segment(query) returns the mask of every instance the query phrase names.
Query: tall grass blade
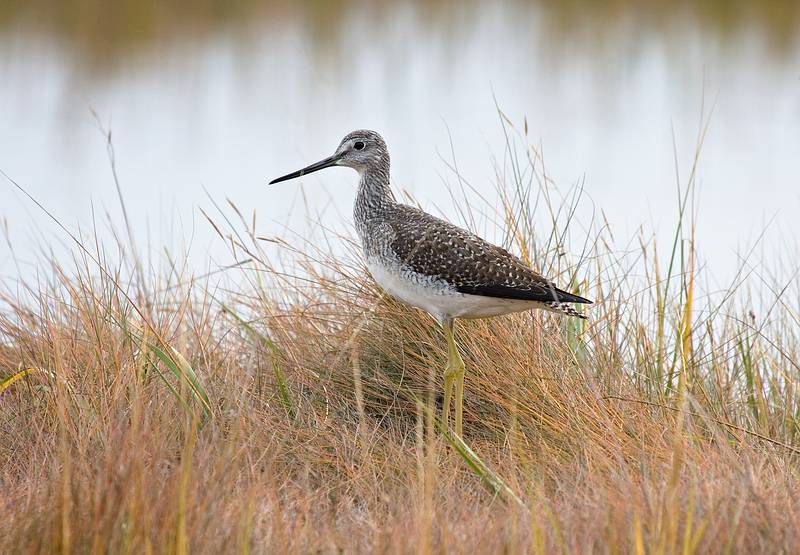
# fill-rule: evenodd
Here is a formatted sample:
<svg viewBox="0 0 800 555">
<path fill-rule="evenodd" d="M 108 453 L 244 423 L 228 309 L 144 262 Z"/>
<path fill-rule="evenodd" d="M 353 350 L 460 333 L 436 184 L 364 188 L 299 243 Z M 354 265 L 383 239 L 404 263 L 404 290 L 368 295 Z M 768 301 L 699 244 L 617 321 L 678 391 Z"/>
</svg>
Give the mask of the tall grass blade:
<svg viewBox="0 0 800 555">
<path fill-rule="evenodd" d="M 165 345 L 169 349 L 168 353 L 158 345 L 150 341 L 141 334 L 128 328 L 125 332 L 145 350 L 156 356 L 177 379 L 179 383 L 185 385 L 190 393 L 190 397 L 200 404 L 205 417 L 213 417 L 213 409 L 208 395 L 189 362 L 172 346 Z M 176 398 L 187 410 L 191 412 L 191 404 L 187 398 L 178 391 L 162 372 L 158 370 L 157 366 L 153 365 L 154 369 Z"/>
<path fill-rule="evenodd" d="M 189 389 L 193 398 L 201 403 L 205 417 L 213 416 L 213 412 L 209 398 L 205 390 L 199 381 L 192 367 L 179 352 L 170 346 L 170 353 L 168 354 L 155 344 L 147 343 L 146 346 L 180 381 L 189 386 Z"/>
<path fill-rule="evenodd" d="M 519 506 L 527 510 L 527 507 L 520 497 L 506 484 L 504 480 L 485 463 L 481 459 L 469 446 L 461 437 L 447 429 L 440 419 L 436 417 L 436 427 L 449 444 L 453 447 L 470 469 L 485 483 L 489 486 L 494 493 L 500 494 L 515 502 Z"/>
<path fill-rule="evenodd" d="M 30 368 L 26 368 L 28 369 L 23 369 L 0 381 L 0 393 L 1 393 L 10 386 L 17 381 L 23 378 L 34 370 Z"/>
<path fill-rule="evenodd" d="M 277 344 L 267 336 L 260 332 L 249 322 L 231 308 L 224 304 L 220 303 L 223 310 L 234 318 L 239 324 L 244 329 L 253 337 L 260 342 L 272 352 L 272 366 L 278 390 L 283 406 L 293 419 L 296 415 L 296 410 L 291 398 L 288 388 L 285 375 L 279 363 L 281 352 Z"/>
</svg>

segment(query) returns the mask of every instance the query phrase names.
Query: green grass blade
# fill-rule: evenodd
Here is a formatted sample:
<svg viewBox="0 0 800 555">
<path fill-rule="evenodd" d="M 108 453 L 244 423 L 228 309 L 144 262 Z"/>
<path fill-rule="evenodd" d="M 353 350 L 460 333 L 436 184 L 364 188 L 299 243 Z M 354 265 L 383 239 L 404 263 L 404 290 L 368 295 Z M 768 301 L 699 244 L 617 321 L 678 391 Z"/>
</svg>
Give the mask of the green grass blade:
<svg viewBox="0 0 800 555">
<path fill-rule="evenodd" d="M 278 361 L 281 350 L 275 342 L 260 332 L 247 321 L 232 309 L 224 304 L 220 303 L 223 310 L 230 315 L 252 336 L 259 341 L 271 351 L 273 355 L 272 365 L 275 376 L 278 391 L 284 407 L 292 418 L 297 414 L 288 389 L 285 375 Z"/>
<path fill-rule="evenodd" d="M 527 507 L 520 497 L 506 484 L 504 480 L 485 463 L 481 459 L 469 446 L 463 439 L 446 428 L 440 419 L 435 419 L 437 429 L 461 457 L 470 469 L 485 483 L 491 488 L 494 493 L 501 494 L 515 502 L 521 507 L 527 510 Z"/>
<path fill-rule="evenodd" d="M 0 393 L 1 393 L 15 382 L 23 378 L 34 370 L 29 368 L 27 369 L 23 369 L 0 381 Z"/>
<path fill-rule="evenodd" d="M 209 398 L 205 390 L 200 383 L 193 369 L 181 354 L 170 346 L 171 353 L 170 356 L 156 345 L 147 343 L 146 346 L 178 379 L 188 385 L 193 397 L 200 402 L 203 407 L 204 416 L 211 416 L 213 412 L 211 406 Z M 174 393 L 177 393 L 175 389 L 171 388 Z"/>
</svg>

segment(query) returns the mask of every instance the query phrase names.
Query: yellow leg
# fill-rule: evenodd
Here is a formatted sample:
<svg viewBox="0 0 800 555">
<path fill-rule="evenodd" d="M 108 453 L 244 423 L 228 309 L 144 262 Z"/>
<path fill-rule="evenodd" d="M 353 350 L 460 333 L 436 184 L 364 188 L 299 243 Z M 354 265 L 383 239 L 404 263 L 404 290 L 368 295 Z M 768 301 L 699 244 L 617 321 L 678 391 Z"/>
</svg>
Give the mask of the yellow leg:
<svg viewBox="0 0 800 555">
<path fill-rule="evenodd" d="M 463 402 L 464 380 L 465 368 L 464 364 L 456 350 L 461 369 L 456 378 L 455 385 L 455 421 L 456 433 L 459 437 L 463 437 Z"/>
<path fill-rule="evenodd" d="M 448 361 L 444 376 L 444 383 L 445 389 L 444 396 L 443 417 L 442 419 L 445 426 L 449 428 L 449 422 L 450 402 L 453 385 L 455 385 L 455 433 L 462 438 L 463 426 L 463 392 L 465 365 L 460 355 L 454 336 L 454 319 L 446 319 L 443 323 L 444 330 L 448 345 Z"/>
<path fill-rule="evenodd" d="M 445 370 L 444 379 L 444 401 L 442 411 L 442 421 L 445 428 L 449 429 L 450 406 L 454 379 L 454 376 L 449 371 L 449 362 L 448 366 Z"/>
</svg>

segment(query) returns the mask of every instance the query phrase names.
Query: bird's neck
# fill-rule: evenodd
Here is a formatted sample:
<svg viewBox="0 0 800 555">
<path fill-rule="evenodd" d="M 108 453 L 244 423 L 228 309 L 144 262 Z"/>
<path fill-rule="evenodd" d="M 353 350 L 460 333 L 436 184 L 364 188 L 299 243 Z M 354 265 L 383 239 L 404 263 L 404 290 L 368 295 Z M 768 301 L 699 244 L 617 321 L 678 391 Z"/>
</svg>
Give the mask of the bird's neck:
<svg viewBox="0 0 800 555">
<path fill-rule="evenodd" d="M 354 208 L 354 219 L 358 225 L 379 215 L 395 202 L 389 183 L 389 161 L 387 156 L 377 164 L 367 167 L 362 171 L 357 195 Z"/>
</svg>

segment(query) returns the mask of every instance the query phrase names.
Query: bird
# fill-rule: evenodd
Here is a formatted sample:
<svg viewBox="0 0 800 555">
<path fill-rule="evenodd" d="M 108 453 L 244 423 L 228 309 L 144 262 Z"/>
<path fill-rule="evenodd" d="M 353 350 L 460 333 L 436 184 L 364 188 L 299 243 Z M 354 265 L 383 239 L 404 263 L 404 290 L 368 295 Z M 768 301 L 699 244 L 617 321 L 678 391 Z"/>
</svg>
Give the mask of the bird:
<svg viewBox="0 0 800 555">
<path fill-rule="evenodd" d="M 330 167 L 342 166 L 356 170 L 360 177 L 353 210 L 355 228 L 361 243 L 366 268 L 380 287 L 391 296 L 430 313 L 441 324 L 447 343 L 448 358 L 444 373 L 444 398 L 442 413 L 443 429 L 451 431 L 449 423 L 451 399 L 455 392 L 455 435 L 463 438 L 463 400 L 465 365 L 455 338 L 456 319 L 486 318 L 535 309 L 540 309 L 585 319 L 585 315 L 575 309 L 572 304 L 593 304 L 590 300 L 563 290 L 533 270 L 518 257 L 466 230 L 417 208 L 397 201 L 390 187 L 390 158 L 386 143 L 379 133 L 371 130 L 357 130 L 346 134 L 332 155 L 308 166 L 272 180 L 270 185 L 300 177 Z"/>
</svg>

